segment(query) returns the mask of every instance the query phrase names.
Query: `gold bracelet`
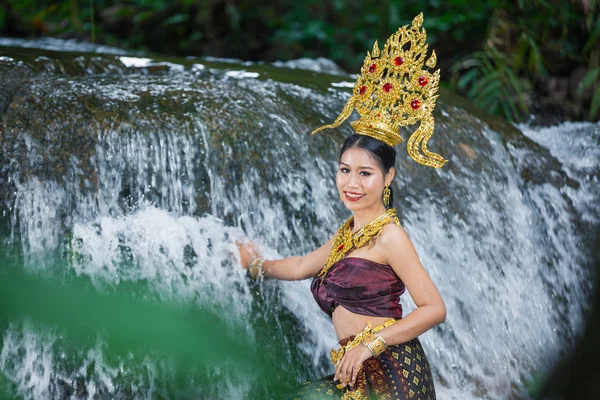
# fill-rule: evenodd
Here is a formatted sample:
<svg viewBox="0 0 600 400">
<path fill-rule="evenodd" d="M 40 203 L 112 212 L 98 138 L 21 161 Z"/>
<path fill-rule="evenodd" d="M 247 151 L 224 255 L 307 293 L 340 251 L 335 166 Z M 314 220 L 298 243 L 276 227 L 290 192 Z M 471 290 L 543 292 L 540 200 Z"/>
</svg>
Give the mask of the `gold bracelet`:
<svg viewBox="0 0 600 400">
<path fill-rule="evenodd" d="M 373 350 L 370 346 L 370 342 L 371 343 L 376 340 L 376 336 L 374 333 L 370 332 L 363 336 L 363 340 L 360 342 L 370 350 L 373 357 L 376 357 L 376 355 Z"/>
<path fill-rule="evenodd" d="M 256 258 L 258 259 L 253 260 L 250 265 L 248 269 L 252 278 L 257 281 L 264 276 L 263 265 L 265 259 L 261 258 Z"/>
<path fill-rule="evenodd" d="M 332 364 L 336 366 L 343 357 L 345 353 L 361 344 L 366 345 L 364 341 L 365 337 L 369 337 L 372 333 L 375 341 L 379 335 L 375 335 L 375 333 L 380 331 L 385 328 L 392 325 L 398 321 L 397 319 L 389 319 L 382 324 L 376 326 L 372 328 L 370 322 L 367 325 L 362 332 L 358 333 L 353 339 L 347 342 L 345 346 L 337 349 L 332 349 L 330 353 L 330 359 Z M 381 339 L 385 345 L 383 338 Z M 370 341 L 366 342 L 369 343 Z"/>
<path fill-rule="evenodd" d="M 373 356 L 376 357 L 383 353 L 387 348 L 385 341 L 380 335 L 376 335 L 376 338 L 367 345 Z"/>
</svg>

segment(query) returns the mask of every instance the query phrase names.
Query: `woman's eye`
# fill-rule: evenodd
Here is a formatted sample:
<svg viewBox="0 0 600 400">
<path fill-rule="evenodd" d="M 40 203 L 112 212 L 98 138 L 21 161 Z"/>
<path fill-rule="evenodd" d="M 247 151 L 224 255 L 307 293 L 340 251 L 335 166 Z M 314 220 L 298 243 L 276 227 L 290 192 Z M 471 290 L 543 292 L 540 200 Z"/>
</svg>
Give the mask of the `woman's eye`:
<svg viewBox="0 0 600 400">
<path fill-rule="evenodd" d="M 362 170 L 361 175 L 365 176 L 369 176 L 372 174 L 369 172 L 363 171 Z"/>
<path fill-rule="evenodd" d="M 349 171 L 349 169 L 344 167 L 340 168 L 340 171 L 343 173 L 348 173 Z"/>
</svg>

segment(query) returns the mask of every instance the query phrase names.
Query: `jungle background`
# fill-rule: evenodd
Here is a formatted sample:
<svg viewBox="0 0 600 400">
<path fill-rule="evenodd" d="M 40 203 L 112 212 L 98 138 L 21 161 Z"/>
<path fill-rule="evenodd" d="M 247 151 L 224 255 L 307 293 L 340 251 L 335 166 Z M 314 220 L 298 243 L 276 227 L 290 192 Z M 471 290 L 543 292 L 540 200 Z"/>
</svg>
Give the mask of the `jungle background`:
<svg viewBox="0 0 600 400">
<path fill-rule="evenodd" d="M 277 0 L 268 2 L 256 0 L 132 0 L 123 2 L 108 0 L 6 0 L 0 8 L 0 36 L 25 38 L 50 37 L 79 40 L 166 55 L 234 58 L 244 60 L 270 62 L 278 60 L 325 57 L 334 61 L 347 72 L 354 73 L 359 70 L 366 51 L 376 39 L 381 43 L 400 26 L 408 23 L 420 12 L 424 12 L 429 43 L 436 51 L 444 85 L 471 100 L 482 109 L 514 121 L 532 121 L 541 124 L 552 124 L 567 120 L 597 120 L 600 114 L 600 0 L 500 0 L 477 1 L 459 0 L 360 0 L 307 0 L 300 2 Z"/>
</svg>

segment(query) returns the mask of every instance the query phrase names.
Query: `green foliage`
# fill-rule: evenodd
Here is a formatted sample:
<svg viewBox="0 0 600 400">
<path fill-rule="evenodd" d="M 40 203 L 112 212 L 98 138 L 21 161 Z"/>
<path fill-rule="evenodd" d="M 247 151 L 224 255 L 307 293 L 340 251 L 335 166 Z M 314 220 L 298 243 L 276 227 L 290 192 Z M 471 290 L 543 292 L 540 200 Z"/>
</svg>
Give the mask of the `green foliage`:
<svg viewBox="0 0 600 400">
<path fill-rule="evenodd" d="M 537 98 L 550 78 L 565 78 L 578 67 L 586 69 L 586 84 L 579 85 L 577 101 L 590 105 L 589 119 L 598 116 L 597 81 L 590 81 L 590 75 L 600 64 L 600 0 L 517 0 L 490 0 L 483 2 L 464 0 L 363 0 L 359 2 L 336 0 L 306 0 L 301 2 L 245 0 L 130 0 L 124 3 L 113 0 L 7 0 L 6 5 L 0 7 L 0 35 L 17 36 L 45 35 L 86 39 L 116 46 L 177 55 L 206 55 L 268 61 L 321 56 L 331 58 L 348 71 L 356 71 L 360 68 L 366 49 L 370 49 L 375 40 L 381 42 L 400 26 L 408 23 L 420 12 L 424 13 L 429 42 L 437 51 L 441 69 L 452 71 L 451 87 L 470 98 L 487 111 L 515 120 L 528 113 L 532 104 L 529 99 Z"/>
<path fill-rule="evenodd" d="M 578 88 L 578 92 L 581 94 L 588 90 L 593 92 L 589 113 L 589 118 L 594 119 L 600 115 L 600 67 L 596 67 L 588 71 L 581 81 Z"/>
<path fill-rule="evenodd" d="M 548 72 L 545 66 L 545 61 L 534 38 L 530 36 L 526 33 L 522 32 L 520 37 L 516 44 L 513 54 L 513 66 L 516 71 L 523 70 L 527 75 L 537 77 L 548 77 Z"/>
<path fill-rule="evenodd" d="M 596 48 L 600 47 L 600 17 L 596 1 L 588 2 L 588 10 L 584 9 L 584 3 L 568 2 L 556 0 L 518 1 L 517 8 L 505 3 L 493 12 L 487 24 L 488 31 L 482 42 L 483 49 L 472 53 L 455 63 L 452 68 L 453 76 L 452 84 L 455 90 L 463 93 L 477 105 L 491 113 L 500 115 L 514 121 L 529 113 L 532 104 L 528 99 L 539 95 L 540 89 L 553 77 L 569 81 L 570 73 L 578 66 L 588 67 L 585 82 L 579 85 L 580 101 L 586 97 L 585 92 L 595 91 L 588 116 L 591 120 L 597 116 L 600 95 L 595 84 L 597 76 L 592 73 L 599 63 Z M 597 15 L 595 25 L 590 15 Z"/>
<path fill-rule="evenodd" d="M 517 120 L 522 113 L 526 112 L 528 108 L 523 95 L 528 86 L 527 80 L 518 78 L 512 66 L 508 64 L 505 56 L 493 47 L 482 51 L 472 53 L 453 66 L 453 84 L 459 91 L 466 91 L 466 96 L 473 100 L 474 104 L 493 113 L 500 113 L 510 120 Z"/>
</svg>

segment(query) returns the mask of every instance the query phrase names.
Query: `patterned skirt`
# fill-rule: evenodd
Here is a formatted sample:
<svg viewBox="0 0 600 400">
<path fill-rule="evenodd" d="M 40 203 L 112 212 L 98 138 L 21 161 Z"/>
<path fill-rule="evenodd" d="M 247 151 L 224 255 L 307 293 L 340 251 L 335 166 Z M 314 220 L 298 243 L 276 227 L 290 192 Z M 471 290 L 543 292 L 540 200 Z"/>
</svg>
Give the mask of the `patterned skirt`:
<svg viewBox="0 0 600 400">
<path fill-rule="evenodd" d="M 408 400 L 436 400 L 434 385 L 429 364 L 419 340 L 416 338 L 404 343 L 391 346 L 376 358 L 371 358 L 364 362 L 354 386 L 341 389 L 336 388 L 339 381 L 333 381 L 334 374 L 316 381 L 308 382 L 287 396 L 283 399 L 305 400 L 328 399 L 351 399 L 355 400 L 370 399 L 385 400 L 389 399 Z M 354 336 L 340 340 L 340 345 L 345 346 Z"/>
</svg>

